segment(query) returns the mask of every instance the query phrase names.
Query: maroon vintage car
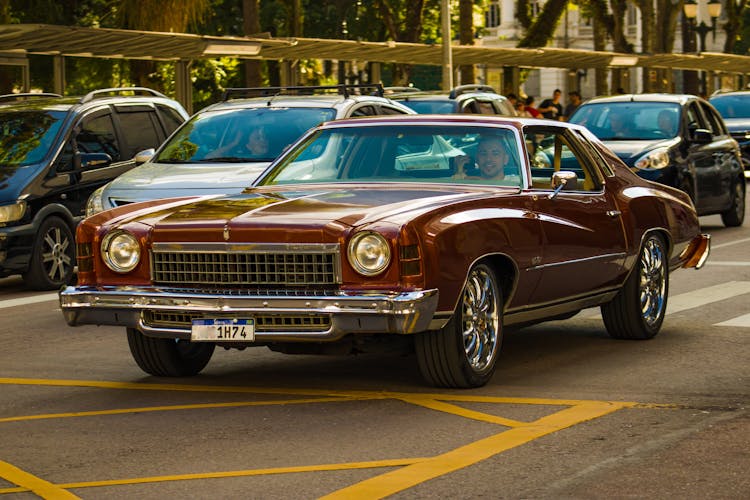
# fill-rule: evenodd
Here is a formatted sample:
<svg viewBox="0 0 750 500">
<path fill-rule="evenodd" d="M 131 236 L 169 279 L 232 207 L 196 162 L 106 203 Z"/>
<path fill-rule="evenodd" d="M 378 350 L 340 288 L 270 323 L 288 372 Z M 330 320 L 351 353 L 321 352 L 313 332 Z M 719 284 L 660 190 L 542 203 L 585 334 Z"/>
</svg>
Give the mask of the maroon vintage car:
<svg viewBox="0 0 750 500">
<path fill-rule="evenodd" d="M 433 385 L 470 388 L 487 383 L 495 369 L 505 327 L 568 317 L 585 308 L 600 306 L 608 334 L 619 339 L 649 339 L 658 333 L 665 315 L 670 271 L 683 267 L 701 267 L 709 252 L 709 236 L 701 234 L 696 214 L 687 194 L 639 178 L 582 126 L 529 119 L 424 115 L 403 117 L 365 118 L 327 123 L 310 132 L 277 161 L 254 184 L 240 195 L 164 200 L 127 205 L 94 216 L 82 222 L 77 231 L 78 284 L 60 292 L 60 303 L 68 324 L 124 325 L 133 357 L 145 372 L 159 376 L 194 376 L 206 366 L 216 346 L 235 348 L 259 345 L 283 352 L 360 352 L 392 341 L 414 349 L 422 374 Z"/>
</svg>

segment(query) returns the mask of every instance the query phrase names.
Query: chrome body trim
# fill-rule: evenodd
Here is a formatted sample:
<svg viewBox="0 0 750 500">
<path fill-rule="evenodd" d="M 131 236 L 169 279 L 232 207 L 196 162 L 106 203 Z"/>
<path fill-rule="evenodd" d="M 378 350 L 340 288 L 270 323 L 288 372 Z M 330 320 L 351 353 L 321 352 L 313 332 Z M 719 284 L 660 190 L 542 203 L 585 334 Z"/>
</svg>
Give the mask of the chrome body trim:
<svg viewBox="0 0 750 500">
<path fill-rule="evenodd" d="M 537 270 L 552 267 L 560 266 L 569 264 L 585 262 L 597 260 L 608 259 L 621 259 L 627 256 L 627 252 L 621 252 L 617 253 L 606 254 L 583 258 L 550 263 L 531 267 L 527 270 Z"/>
<path fill-rule="evenodd" d="M 67 323 L 71 326 L 89 324 L 122 326 L 136 328 L 147 336 L 190 339 L 190 328 L 155 327 L 144 323 L 144 311 L 185 312 L 204 313 L 205 317 L 269 315 L 330 315 L 330 328 L 324 331 L 312 331 L 278 330 L 256 333 L 256 342 L 291 341 L 335 341 L 349 334 L 383 333 L 396 334 L 415 334 L 430 329 L 438 302 L 438 289 L 396 293 L 390 293 L 377 291 L 356 293 L 337 292 L 326 296 L 224 295 L 190 292 L 167 291 L 151 287 L 77 287 L 69 286 L 59 293 L 60 305 Z"/>
</svg>

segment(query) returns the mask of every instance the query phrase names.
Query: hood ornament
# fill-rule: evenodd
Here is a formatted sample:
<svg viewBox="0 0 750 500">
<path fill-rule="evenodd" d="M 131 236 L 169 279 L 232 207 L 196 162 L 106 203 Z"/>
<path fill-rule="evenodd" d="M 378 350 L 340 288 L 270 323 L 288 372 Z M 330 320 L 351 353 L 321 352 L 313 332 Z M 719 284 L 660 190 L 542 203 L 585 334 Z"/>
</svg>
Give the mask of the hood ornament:
<svg viewBox="0 0 750 500">
<path fill-rule="evenodd" d="M 223 237 L 225 241 L 228 241 L 230 237 L 230 232 L 228 223 L 227 225 L 226 223 L 223 229 Z"/>
</svg>

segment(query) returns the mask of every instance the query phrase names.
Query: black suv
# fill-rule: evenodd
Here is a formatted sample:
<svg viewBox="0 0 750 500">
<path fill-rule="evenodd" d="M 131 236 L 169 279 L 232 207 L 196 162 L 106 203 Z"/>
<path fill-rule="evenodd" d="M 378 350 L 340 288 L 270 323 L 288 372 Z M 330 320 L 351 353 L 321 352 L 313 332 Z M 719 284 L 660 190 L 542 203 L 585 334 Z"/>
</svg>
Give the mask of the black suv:
<svg viewBox="0 0 750 500">
<path fill-rule="evenodd" d="M 84 214 L 88 197 L 94 190 L 135 166 L 134 156 L 139 152 L 160 145 L 188 116 L 180 104 L 153 90 L 136 87 L 98 90 L 77 98 L 48 94 L 11 94 L 0 97 L 0 277 L 21 273 L 28 287 L 35 289 L 56 289 L 70 280 L 73 273 L 75 260 L 74 228 Z"/>
<path fill-rule="evenodd" d="M 516 116 L 516 113 L 510 101 L 504 96 L 497 93 L 491 86 L 483 85 L 464 85 L 453 88 L 450 92 L 430 91 L 423 91 L 414 87 L 386 87 L 386 96 L 411 108 L 419 114 L 448 114 L 459 113 Z"/>
<path fill-rule="evenodd" d="M 694 95 L 664 94 L 639 94 L 593 98 L 581 105 L 570 118 L 570 122 L 585 126 L 641 177 L 681 189 L 689 194 L 699 215 L 720 214 L 725 226 L 742 226 L 745 213 L 745 184 L 738 143 L 731 136 L 721 116 L 709 102 Z"/>
</svg>

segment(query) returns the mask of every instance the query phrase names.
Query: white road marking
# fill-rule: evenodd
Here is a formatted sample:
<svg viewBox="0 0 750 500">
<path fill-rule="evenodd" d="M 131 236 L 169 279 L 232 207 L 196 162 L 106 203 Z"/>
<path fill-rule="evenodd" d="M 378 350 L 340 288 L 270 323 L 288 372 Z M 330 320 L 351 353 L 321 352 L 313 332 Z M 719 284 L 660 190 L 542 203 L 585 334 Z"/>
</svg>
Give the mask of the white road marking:
<svg viewBox="0 0 750 500">
<path fill-rule="evenodd" d="M 667 314 L 671 314 L 732 298 L 739 295 L 750 293 L 750 282 L 746 281 L 732 281 L 680 294 L 669 298 L 667 309 Z"/>
<path fill-rule="evenodd" d="M 746 314 L 723 322 L 718 323 L 712 326 L 720 326 L 739 327 L 750 328 L 750 314 Z"/>
<path fill-rule="evenodd" d="M 729 242 L 716 245 L 711 244 L 711 250 L 717 249 L 737 244 L 750 242 L 750 238 L 743 238 L 745 239 L 734 240 Z"/>
<path fill-rule="evenodd" d="M 667 315 L 699 307 L 716 302 L 732 298 L 739 295 L 750 293 L 750 281 L 732 281 L 668 297 Z M 591 309 L 580 314 L 576 318 L 587 319 L 593 319 L 601 317 L 598 309 Z"/>
<path fill-rule="evenodd" d="M 704 264 L 707 266 L 716 266 L 739 267 L 746 267 L 750 266 L 750 262 L 744 261 L 725 261 L 713 262 L 709 260 Z"/>
<path fill-rule="evenodd" d="M 13 307 L 43 302 L 52 301 L 58 301 L 58 293 L 56 292 L 20 298 L 4 300 L 0 301 L 0 309 Z"/>
</svg>

